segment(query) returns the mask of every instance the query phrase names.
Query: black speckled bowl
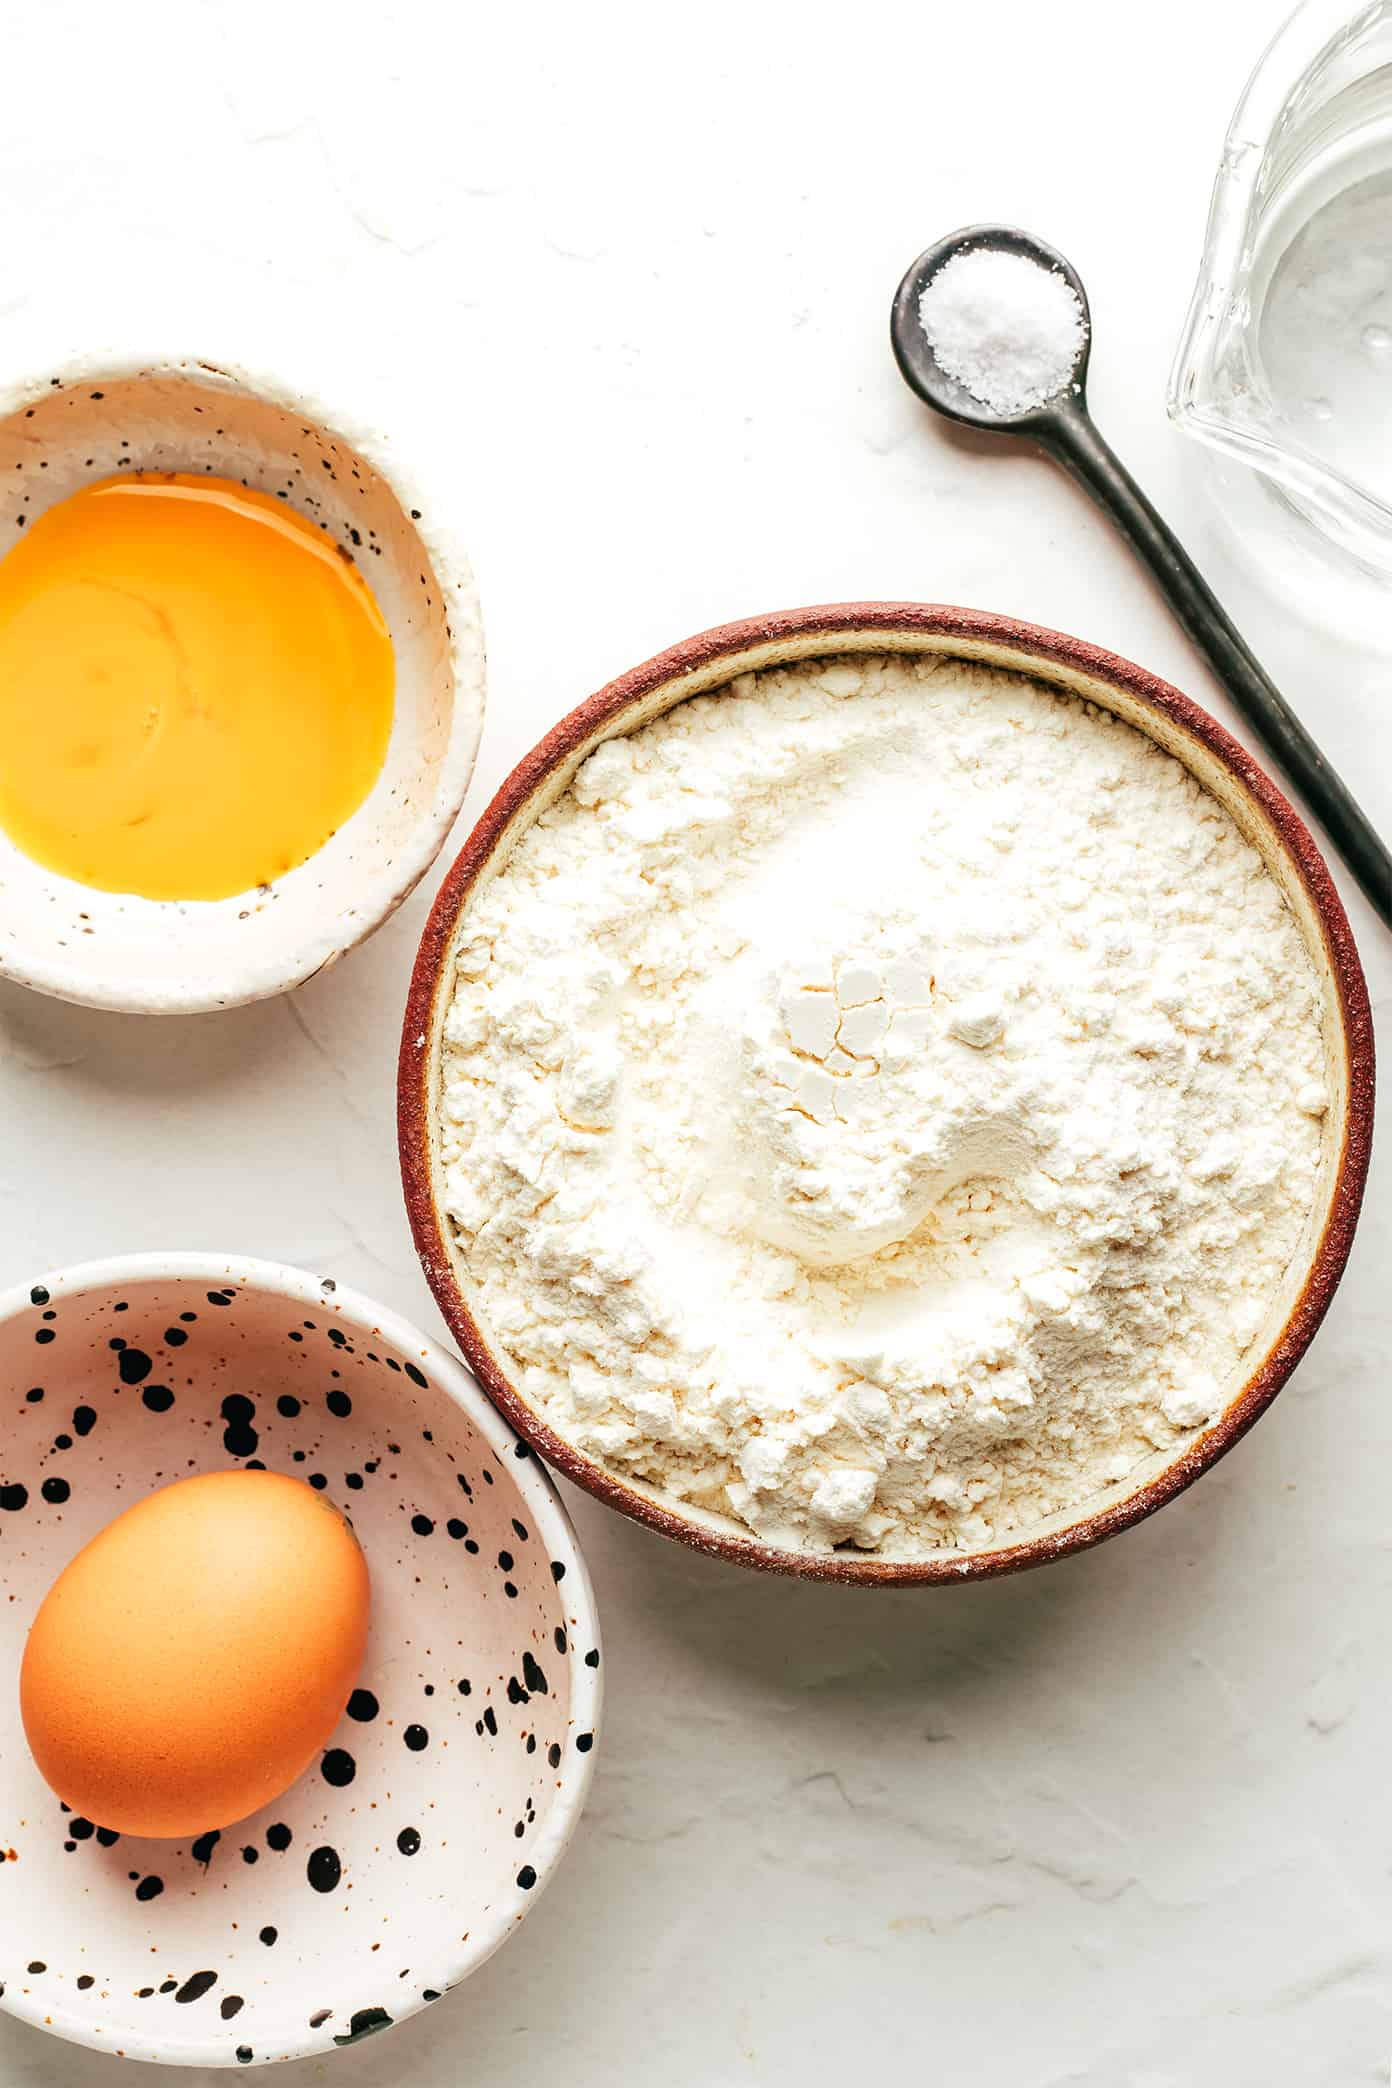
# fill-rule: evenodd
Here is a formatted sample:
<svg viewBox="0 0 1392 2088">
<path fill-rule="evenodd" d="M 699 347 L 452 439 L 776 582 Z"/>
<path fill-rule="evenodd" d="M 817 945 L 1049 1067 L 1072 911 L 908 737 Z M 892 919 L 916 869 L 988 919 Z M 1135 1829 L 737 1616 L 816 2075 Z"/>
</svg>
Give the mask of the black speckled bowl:
<svg viewBox="0 0 1392 2088">
<path fill-rule="evenodd" d="M 422 2008 L 479 1966 L 522 1920 L 557 1864 L 587 1796 L 600 1703 L 599 1640 L 591 1588 L 567 1518 L 544 1471 L 455 1360 L 369 1300 L 284 1265 L 209 1256 L 138 1256 L 81 1266 L 0 1297 L 0 1544 L 4 1686 L 0 1691 L 0 1990 L 5 2008 L 37 2025 L 115 2055 L 180 2064 L 244 2065 L 339 2049 Z M 373 1574 L 372 1626 L 365 1666 L 328 1756 L 262 1812 L 221 1833 L 186 1842 L 117 1837 L 66 1811 L 32 1765 L 20 1726 L 17 1679 L 23 1643 L 41 1598 L 62 1566 L 115 1514 L 175 1478 L 255 1460 L 318 1485 L 350 1515 Z"/>
</svg>

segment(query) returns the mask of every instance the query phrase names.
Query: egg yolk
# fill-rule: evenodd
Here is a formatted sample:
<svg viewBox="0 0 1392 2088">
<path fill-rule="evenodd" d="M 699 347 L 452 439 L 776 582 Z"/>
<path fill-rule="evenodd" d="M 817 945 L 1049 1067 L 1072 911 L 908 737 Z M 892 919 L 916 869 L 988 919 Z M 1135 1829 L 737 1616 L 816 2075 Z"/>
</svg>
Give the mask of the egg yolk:
<svg viewBox="0 0 1392 2088">
<path fill-rule="evenodd" d="M 393 715 L 394 665 L 390 635 L 368 585 L 327 535 L 275 498 L 219 478 L 145 473 L 91 484 L 47 511 L 0 563 L 0 825 L 30 858 L 81 884 L 156 900 L 218 900 L 268 884 L 314 854 L 367 797 L 384 763 Z"/>
</svg>

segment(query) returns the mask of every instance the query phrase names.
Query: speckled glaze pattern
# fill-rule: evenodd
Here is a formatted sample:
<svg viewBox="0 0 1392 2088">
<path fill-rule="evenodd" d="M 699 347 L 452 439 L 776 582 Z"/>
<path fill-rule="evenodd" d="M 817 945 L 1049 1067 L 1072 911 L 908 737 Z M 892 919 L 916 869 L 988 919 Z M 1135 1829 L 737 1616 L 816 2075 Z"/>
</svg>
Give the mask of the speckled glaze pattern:
<svg viewBox="0 0 1392 2088">
<path fill-rule="evenodd" d="M 1088 642 L 988 612 L 937 604 L 860 602 L 784 611 L 713 628 L 631 669 L 572 711 L 518 765 L 488 807 L 444 880 L 422 938 L 405 1010 L 398 1073 L 398 1131 L 404 1190 L 416 1248 L 440 1309 L 483 1386 L 510 1421 L 561 1471 L 610 1506 L 697 1550 L 758 1569 L 872 1587 L 966 1581 L 1021 1570 L 1097 1544 L 1157 1510 L 1223 1456 L 1266 1409 L 1299 1361 L 1324 1316 L 1347 1262 L 1366 1182 L 1373 1122 L 1374 1045 L 1367 989 L 1351 930 L 1327 867 L 1303 821 L 1253 757 L 1206 712 L 1153 674 Z M 916 1558 L 883 1557 L 842 1547 L 820 1555 L 778 1548 L 752 1538 L 731 1520 L 702 1513 L 614 1475 L 556 1433 L 523 1399 L 471 1299 L 469 1276 L 439 1193 L 440 1037 L 454 982 L 453 952 L 473 897 L 505 860 L 521 834 L 567 788 L 581 762 L 603 741 L 632 731 L 691 696 L 714 691 L 739 674 L 800 659 L 855 652 L 937 652 L 1018 671 L 1115 713 L 1179 759 L 1224 804 L 1278 881 L 1300 925 L 1324 988 L 1327 1063 L 1333 1101 L 1320 1196 L 1274 1311 L 1252 1347 L 1250 1374 L 1217 1420 L 1174 1451 L 1158 1452 L 1109 1492 L 1001 1547 Z"/>
<path fill-rule="evenodd" d="M 0 1700 L 0 2005 L 42 2027 L 121 2056 L 185 2064 L 248 2065 L 347 2047 L 436 2001 L 513 1933 L 551 1876 L 585 1801 L 600 1715 L 600 1645 L 591 1589 L 569 1523 L 546 1474 L 453 1358 L 367 1299 L 278 1264 L 143 1255 L 41 1277 L 0 1299 L 0 1639 L 12 1675 L 39 1601 L 63 1565 L 114 1515 L 160 1486 L 196 1471 L 256 1465 L 308 1479 L 350 1517 L 372 1572 L 372 1622 L 364 1668 L 321 1760 L 281 1797 L 235 1827 L 174 1842 L 117 1835 L 71 1812 L 44 1784 L 25 1747 L 14 1689 Z"/>
<path fill-rule="evenodd" d="M 45 509 L 92 480 L 144 467 L 221 475 L 275 495 L 326 532 L 370 583 L 392 634 L 396 663 L 396 711 L 383 772 L 365 802 L 312 858 L 272 884 L 217 902 L 162 902 L 92 890 L 36 865 L 0 832 L 0 974 L 66 999 L 106 1008 L 168 1013 L 226 1007 L 289 989 L 333 961 L 389 916 L 433 861 L 464 798 L 476 753 L 484 706 L 484 651 L 477 597 L 467 559 L 381 433 L 351 429 L 341 414 L 269 380 L 189 358 L 70 365 L 0 395 L 0 556 Z"/>
</svg>

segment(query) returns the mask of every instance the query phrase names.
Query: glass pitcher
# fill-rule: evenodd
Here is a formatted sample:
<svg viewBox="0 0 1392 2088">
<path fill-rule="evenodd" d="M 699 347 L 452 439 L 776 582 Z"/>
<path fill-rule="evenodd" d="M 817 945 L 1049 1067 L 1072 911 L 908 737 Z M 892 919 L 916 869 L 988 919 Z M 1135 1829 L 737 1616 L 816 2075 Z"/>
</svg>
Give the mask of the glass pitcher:
<svg viewBox="0 0 1392 2088">
<path fill-rule="evenodd" d="M 1284 582 L 1310 579 L 1314 549 L 1324 570 L 1373 587 L 1386 614 L 1392 577 L 1392 0 L 1304 0 L 1263 55 L 1232 120 L 1212 200 L 1204 258 L 1170 383 L 1168 408 L 1175 423 L 1218 452 L 1220 497 L 1240 535 L 1257 531 L 1268 570 L 1287 554 Z"/>
</svg>

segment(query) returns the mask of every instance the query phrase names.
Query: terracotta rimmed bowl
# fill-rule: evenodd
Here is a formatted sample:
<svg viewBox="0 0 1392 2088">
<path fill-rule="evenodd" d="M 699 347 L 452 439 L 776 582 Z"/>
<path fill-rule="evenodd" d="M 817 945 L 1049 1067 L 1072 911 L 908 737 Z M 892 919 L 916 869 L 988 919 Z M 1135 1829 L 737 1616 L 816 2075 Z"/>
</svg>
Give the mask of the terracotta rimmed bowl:
<svg viewBox="0 0 1392 2088">
<path fill-rule="evenodd" d="M 311 858 L 269 884 L 219 901 L 157 901 L 77 884 L 32 860 L 0 830 L 0 975 L 74 1003 L 130 1012 L 198 1013 L 287 991 L 335 961 L 387 918 L 433 862 L 464 799 L 478 745 L 484 706 L 484 650 L 471 568 L 434 502 L 387 437 L 276 380 L 188 358 L 155 357 L 121 362 L 87 359 L 0 391 L 0 557 L 14 546 L 44 510 L 92 481 L 137 468 L 213 473 L 275 495 L 325 531 L 368 580 L 391 634 L 397 671 L 393 720 L 384 766 L 367 799 Z"/>
<path fill-rule="evenodd" d="M 239 1257 L 173 1254 L 114 1258 L 35 1278 L 0 1301 L 0 2008 L 102 2052 L 178 2065 L 249 2065 L 341 2050 L 440 1999 L 513 1934 L 552 1877 L 582 1811 L 592 1772 L 601 1693 L 599 1630 L 585 1564 L 549 1477 L 454 1357 L 370 1299 L 291 1267 Z M 68 1560 L 115 1515 L 173 1479 L 255 1461 L 314 1484 L 351 1518 L 373 1577 L 369 1644 L 356 1691 L 321 1758 L 281 1797 L 219 1835 L 169 1840 L 117 1835 L 69 1812 L 38 1775 L 20 1729 L 17 1678 L 24 1641 L 43 1594 Z"/>
<path fill-rule="evenodd" d="M 1232 1447 L 1271 1402 L 1309 1345 L 1344 1270 L 1361 1202 L 1371 1143 L 1374 1067 L 1370 1004 L 1350 928 L 1326 865 L 1299 816 L 1250 755 L 1213 718 L 1153 674 L 1083 641 L 986 612 L 924 604 L 854 603 L 789 611 L 715 628 L 670 649 L 617 679 L 572 712 L 520 763 L 495 797 L 444 881 L 422 939 L 406 1009 L 399 1068 L 399 1137 L 406 1201 L 418 1251 L 441 1311 L 490 1397 L 544 1457 L 598 1498 L 664 1534 L 739 1564 L 811 1577 L 878 1586 L 981 1578 L 1043 1563 L 1106 1539 L 1164 1505 Z M 563 791 L 596 745 L 642 726 L 686 698 L 718 689 L 739 674 L 807 658 L 855 652 L 944 654 L 1016 671 L 1112 712 L 1175 756 L 1221 801 L 1277 879 L 1304 936 L 1323 988 L 1330 1093 L 1325 1165 L 1305 1236 L 1268 1321 L 1252 1345 L 1248 1375 L 1219 1417 L 1175 1450 L 1158 1452 L 1109 1490 L 999 1546 L 902 1559 L 841 1549 L 828 1554 L 780 1549 L 755 1538 L 735 1522 L 690 1508 L 608 1470 L 560 1436 L 524 1401 L 472 1300 L 467 1263 L 458 1251 L 440 1192 L 437 1132 L 441 1034 L 454 977 L 452 954 L 475 894 L 505 860 L 520 835 Z"/>
</svg>

